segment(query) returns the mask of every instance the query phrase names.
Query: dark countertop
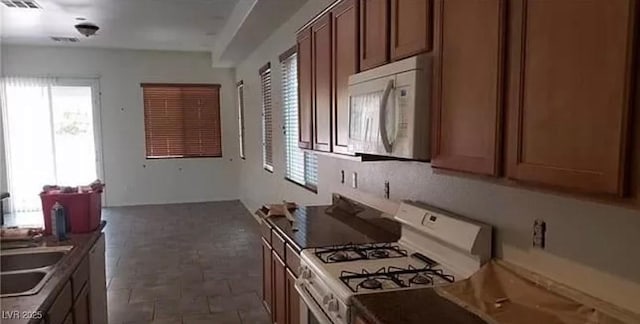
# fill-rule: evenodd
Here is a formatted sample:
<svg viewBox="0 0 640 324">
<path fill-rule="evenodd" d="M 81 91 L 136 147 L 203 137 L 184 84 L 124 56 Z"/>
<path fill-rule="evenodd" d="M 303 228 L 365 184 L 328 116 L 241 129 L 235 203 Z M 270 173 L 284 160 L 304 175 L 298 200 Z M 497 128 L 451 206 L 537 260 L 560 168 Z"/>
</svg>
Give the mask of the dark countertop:
<svg viewBox="0 0 640 324">
<path fill-rule="evenodd" d="M 415 323 L 418 324 L 424 323 L 437 324 L 485 324 L 486 322 L 473 313 L 468 311 L 447 299 L 442 297 L 431 288 L 406 290 L 360 295 L 355 295 L 352 300 L 356 309 L 356 313 L 372 324 L 394 324 L 398 323 L 409 324 Z"/>
<path fill-rule="evenodd" d="M 45 237 L 39 246 L 65 246 L 72 245 L 74 246 L 60 261 L 55 267 L 53 274 L 37 294 L 28 296 L 10 297 L 0 298 L 0 308 L 3 313 L 19 311 L 22 316 L 22 312 L 34 313 L 40 312 L 44 318 L 48 309 L 50 308 L 55 299 L 79 264 L 88 253 L 100 236 L 104 227 L 106 226 L 106 221 L 102 221 L 98 229 L 90 233 L 78 234 L 68 234 L 69 240 L 61 242 L 56 242 L 53 236 Z M 26 318 L 10 319 L 3 316 L 1 321 L 3 324 L 26 323 L 40 323 L 40 319 L 32 319 Z"/>
<path fill-rule="evenodd" d="M 354 243 L 395 242 L 400 238 L 400 225 L 394 220 L 382 217 L 382 212 L 362 205 L 364 210 L 354 215 L 336 209 L 332 212 L 327 212 L 328 206 L 301 206 L 292 212 L 297 230 L 293 230 L 291 222 L 283 216 L 265 218 L 268 223 L 288 242 L 299 252 L 303 249 L 317 247 L 322 247 L 345 244 Z"/>
</svg>

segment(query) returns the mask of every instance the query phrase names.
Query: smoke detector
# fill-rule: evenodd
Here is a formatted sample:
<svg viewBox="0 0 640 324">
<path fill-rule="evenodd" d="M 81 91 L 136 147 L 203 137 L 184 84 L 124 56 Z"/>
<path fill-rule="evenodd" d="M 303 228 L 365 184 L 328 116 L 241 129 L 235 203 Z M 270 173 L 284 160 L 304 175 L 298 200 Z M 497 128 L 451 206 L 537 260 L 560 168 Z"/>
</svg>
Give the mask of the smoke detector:
<svg viewBox="0 0 640 324">
<path fill-rule="evenodd" d="M 83 22 L 76 25 L 75 26 L 76 29 L 83 35 L 87 37 L 93 36 L 100 28 L 96 25 L 92 23 L 88 22 Z"/>
</svg>

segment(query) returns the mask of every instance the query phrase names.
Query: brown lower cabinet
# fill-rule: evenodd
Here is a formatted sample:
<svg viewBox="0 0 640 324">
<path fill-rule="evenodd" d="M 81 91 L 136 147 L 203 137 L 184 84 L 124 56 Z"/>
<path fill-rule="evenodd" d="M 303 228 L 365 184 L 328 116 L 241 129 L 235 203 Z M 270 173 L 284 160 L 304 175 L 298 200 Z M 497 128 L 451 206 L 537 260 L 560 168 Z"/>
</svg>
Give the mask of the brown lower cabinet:
<svg viewBox="0 0 640 324">
<path fill-rule="evenodd" d="M 74 304 L 73 309 L 73 320 L 74 324 L 91 324 L 90 299 L 89 288 L 89 283 L 87 282 L 82 289 L 79 294 Z"/>
<path fill-rule="evenodd" d="M 91 316 L 91 308 L 90 291 L 89 276 L 88 272 L 89 268 L 88 258 L 86 256 L 62 290 L 58 295 L 50 308 L 47 312 L 46 321 L 47 324 L 88 324 L 92 323 Z"/>
<path fill-rule="evenodd" d="M 69 311 L 71 310 L 73 303 L 73 296 L 70 282 L 67 282 L 63 289 L 58 295 L 50 308 L 47 312 L 46 319 L 46 324 L 60 324 L 65 323 L 68 315 L 72 315 Z"/>
<path fill-rule="evenodd" d="M 286 287 L 287 313 L 287 324 L 300 324 L 300 297 L 295 287 L 296 275 L 289 269 L 287 269 Z"/>
<path fill-rule="evenodd" d="M 353 317 L 353 324 L 370 324 L 370 322 L 369 322 L 362 317 L 361 317 L 357 315 Z"/>
<path fill-rule="evenodd" d="M 286 242 L 285 253 L 280 253 L 269 244 L 263 235 L 262 239 L 263 255 L 263 304 L 271 316 L 271 322 L 279 324 L 299 324 L 300 318 L 300 299 L 295 287 L 297 269 L 292 268 L 299 266 L 299 256 L 291 246 Z M 264 235 L 271 236 L 271 233 L 267 233 L 263 232 Z M 274 232 L 273 237 L 281 237 Z"/>
<path fill-rule="evenodd" d="M 264 237 L 262 239 L 262 253 L 263 263 L 262 267 L 263 299 L 263 303 L 268 313 L 272 315 L 272 296 L 273 292 L 272 275 L 272 256 L 271 247 Z"/>
<path fill-rule="evenodd" d="M 74 322 L 72 314 L 70 314 L 72 313 L 68 314 L 64 322 L 62 323 L 67 324 L 74 324 Z"/>
<path fill-rule="evenodd" d="M 283 260 L 278 255 L 276 251 L 272 251 L 272 261 L 273 269 L 272 267 L 273 285 L 274 289 L 273 293 L 272 308 L 272 319 L 273 323 L 282 324 L 286 324 L 286 266 Z"/>
</svg>

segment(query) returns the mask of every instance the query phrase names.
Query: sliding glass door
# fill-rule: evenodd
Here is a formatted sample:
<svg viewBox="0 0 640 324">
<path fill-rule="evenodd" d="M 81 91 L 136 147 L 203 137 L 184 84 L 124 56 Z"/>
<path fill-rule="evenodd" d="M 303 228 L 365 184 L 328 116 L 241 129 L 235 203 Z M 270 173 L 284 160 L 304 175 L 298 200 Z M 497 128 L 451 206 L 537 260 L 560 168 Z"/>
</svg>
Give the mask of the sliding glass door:
<svg viewBox="0 0 640 324">
<path fill-rule="evenodd" d="M 3 107 L 4 136 L 9 189 L 11 196 L 11 210 L 16 212 L 39 211 L 41 207 L 38 195 L 43 185 L 52 184 L 75 186 L 87 184 L 99 177 L 100 156 L 99 151 L 99 120 L 97 79 L 22 78 L 5 78 L 3 83 L 5 100 Z"/>
</svg>

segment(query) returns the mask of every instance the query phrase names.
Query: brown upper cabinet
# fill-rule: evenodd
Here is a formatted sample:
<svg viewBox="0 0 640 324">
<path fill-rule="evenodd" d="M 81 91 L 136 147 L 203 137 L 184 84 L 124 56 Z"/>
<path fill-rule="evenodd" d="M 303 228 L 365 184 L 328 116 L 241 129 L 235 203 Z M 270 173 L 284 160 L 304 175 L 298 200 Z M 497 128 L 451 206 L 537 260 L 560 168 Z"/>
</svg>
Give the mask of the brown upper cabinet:
<svg viewBox="0 0 640 324">
<path fill-rule="evenodd" d="M 367 70 L 385 64 L 389 62 L 389 0 L 360 0 L 360 70 Z"/>
<path fill-rule="evenodd" d="M 314 149 L 327 152 L 331 152 L 332 147 L 331 143 L 332 97 L 332 69 L 330 68 L 332 63 L 331 20 L 331 13 L 326 13 L 311 26 L 312 58 L 313 71 L 312 75 L 313 85 L 313 103 L 312 107 L 313 117 L 313 145 Z"/>
<path fill-rule="evenodd" d="M 390 56 L 392 61 L 398 60 L 431 50 L 432 38 L 432 16 L 431 12 L 432 0 L 391 0 L 390 21 L 390 39 L 391 43 L 390 50 Z"/>
<path fill-rule="evenodd" d="M 439 168 L 489 175 L 497 175 L 499 171 L 500 153 L 502 99 L 503 41 L 505 33 L 504 22 L 505 7 L 503 0 L 470 1 L 466 0 L 437 0 L 434 4 L 435 39 L 434 62 L 433 123 L 433 139 L 432 166 Z"/>
<path fill-rule="evenodd" d="M 507 141 L 507 176 L 512 179 L 584 192 L 623 195 L 629 132 L 633 47 L 635 25 L 636 1 L 630 0 L 604 1 L 544 0 L 510 1 L 508 98 Z"/>
<path fill-rule="evenodd" d="M 358 72 L 358 0 L 344 0 L 332 10 L 332 31 L 333 35 L 332 39 L 333 47 L 333 92 L 334 96 L 333 105 L 333 152 L 340 153 L 348 153 L 349 117 L 349 107 L 348 80 L 349 76 Z"/>
<path fill-rule="evenodd" d="M 312 54 L 311 29 L 308 28 L 298 33 L 297 38 L 298 75 L 298 85 L 299 133 L 299 147 L 307 149 L 312 149 L 312 101 L 313 97 L 312 90 Z"/>
</svg>

